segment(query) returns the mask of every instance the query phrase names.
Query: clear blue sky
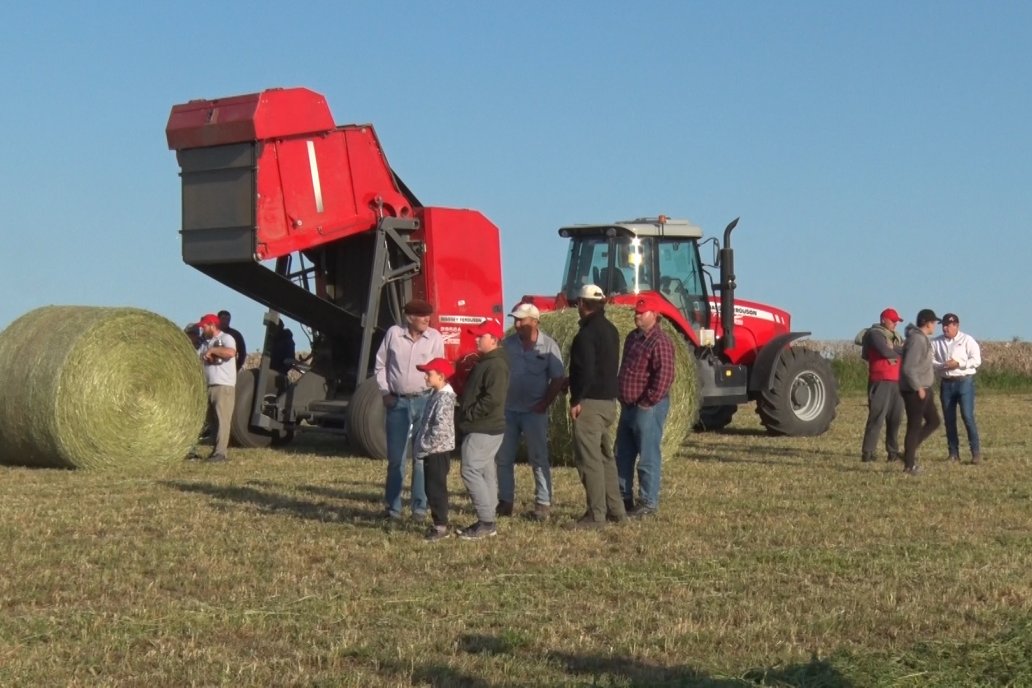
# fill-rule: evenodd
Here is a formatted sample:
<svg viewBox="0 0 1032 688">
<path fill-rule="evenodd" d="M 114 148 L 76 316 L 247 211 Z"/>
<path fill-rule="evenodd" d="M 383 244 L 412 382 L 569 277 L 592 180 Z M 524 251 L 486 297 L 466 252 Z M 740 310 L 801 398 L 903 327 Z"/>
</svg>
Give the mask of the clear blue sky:
<svg viewBox="0 0 1032 688">
<path fill-rule="evenodd" d="M 165 148 L 164 129 L 171 105 L 195 98 L 216 98 L 281 86 L 306 86 L 325 94 L 338 123 L 373 122 L 394 168 L 425 204 L 479 208 L 502 229 L 505 303 L 510 306 L 524 293 L 556 293 L 567 247 L 555 232 L 561 224 L 610 221 L 660 213 L 692 219 L 713 235 L 735 216 L 743 217 L 735 235 L 739 296 L 782 306 L 793 314 L 793 325 L 823 339 L 849 339 L 889 304 L 911 319 L 920 307 L 960 313 L 963 329 L 983 339 L 1032 338 L 1028 304 L 1032 239 L 1032 6 L 1029 2 L 410 2 L 182 2 L 10 3 L 0 29 L 3 153 L 0 175 L 4 245 L 0 326 L 46 303 L 147 307 L 183 325 L 205 312 L 228 307 L 253 349 L 259 347 L 262 308 L 186 266 L 180 260 L 180 188 L 175 155 Z"/>
</svg>

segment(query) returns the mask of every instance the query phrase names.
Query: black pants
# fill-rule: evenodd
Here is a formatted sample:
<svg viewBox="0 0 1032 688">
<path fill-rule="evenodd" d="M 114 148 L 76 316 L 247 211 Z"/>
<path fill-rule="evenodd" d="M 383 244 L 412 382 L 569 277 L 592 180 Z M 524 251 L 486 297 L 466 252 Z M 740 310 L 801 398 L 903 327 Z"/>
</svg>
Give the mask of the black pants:
<svg viewBox="0 0 1032 688">
<path fill-rule="evenodd" d="M 450 466 L 450 454 L 445 452 L 427 455 L 423 460 L 424 466 L 425 490 L 434 525 L 441 526 L 448 526 L 448 497 L 447 478 Z"/>
<path fill-rule="evenodd" d="M 915 466 L 918 447 L 931 435 L 937 430 L 941 423 L 938 411 L 933 399 L 931 388 L 925 390 L 925 395 L 923 400 L 916 391 L 906 391 L 902 392 L 907 420 L 907 426 L 904 443 L 905 447 L 905 453 L 904 460 L 906 469 Z"/>
</svg>

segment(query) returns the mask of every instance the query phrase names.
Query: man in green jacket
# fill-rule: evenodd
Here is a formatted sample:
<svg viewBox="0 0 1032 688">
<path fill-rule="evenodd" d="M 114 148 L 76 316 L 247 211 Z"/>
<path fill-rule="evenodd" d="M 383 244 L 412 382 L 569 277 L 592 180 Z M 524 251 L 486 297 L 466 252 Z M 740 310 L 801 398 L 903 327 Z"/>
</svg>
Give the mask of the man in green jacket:
<svg viewBox="0 0 1032 688">
<path fill-rule="evenodd" d="M 479 360 L 471 371 L 460 400 L 458 427 L 465 435 L 461 445 L 461 462 L 460 473 L 478 516 L 477 522 L 461 531 L 460 537 L 469 540 L 490 537 L 496 534 L 495 522 L 498 493 L 495 457 L 503 440 L 506 424 L 504 412 L 509 383 L 509 364 L 504 351 L 499 345 L 504 333 L 501 323 L 493 319 L 487 319 L 476 326 L 467 328 L 467 332 L 476 338 Z"/>
</svg>

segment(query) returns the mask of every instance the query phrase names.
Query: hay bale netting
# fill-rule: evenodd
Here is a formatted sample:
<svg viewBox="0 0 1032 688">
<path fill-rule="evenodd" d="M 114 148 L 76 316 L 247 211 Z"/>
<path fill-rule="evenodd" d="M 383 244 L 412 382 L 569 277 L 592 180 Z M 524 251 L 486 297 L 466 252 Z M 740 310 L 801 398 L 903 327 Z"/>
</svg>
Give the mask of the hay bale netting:
<svg viewBox="0 0 1032 688">
<path fill-rule="evenodd" d="M 26 313 L 0 333 L 0 462 L 17 465 L 75 468 L 118 468 L 147 467 L 185 457 L 200 433 L 206 412 L 206 388 L 197 354 L 179 327 L 161 316 L 140 309 L 63 306 L 49 306 Z"/>
<path fill-rule="evenodd" d="M 662 452 L 664 458 L 674 457 L 697 421 L 699 409 L 698 376 L 694 356 L 684 337 L 662 319 L 660 325 L 675 344 L 676 362 L 675 378 L 670 394 L 670 410 L 665 424 Z M 572 430 L 568 404 L 559 399 L 550 408 L 550 457 L 553 465 L 573 465 Z M 568 371 L 570 346 L 579 328 L 579 316 L 576 309 L 571 308 L 541 314 L 540 329 L 556 340 L 563 354 L 563 359 Z M 629 332 L 634 329 L 634 313 L 631 307 L 608 304 L 606 308 L 606 316 L 617 328 L 620 334 L 621 354 L 624 340 Z"/>
</svg>

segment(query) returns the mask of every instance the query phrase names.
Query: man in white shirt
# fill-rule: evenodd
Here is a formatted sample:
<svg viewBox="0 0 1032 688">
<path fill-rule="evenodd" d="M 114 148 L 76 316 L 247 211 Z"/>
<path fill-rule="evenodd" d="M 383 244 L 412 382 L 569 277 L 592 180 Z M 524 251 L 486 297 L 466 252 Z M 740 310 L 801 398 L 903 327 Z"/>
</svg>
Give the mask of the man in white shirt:
<svg viewBox="0 0 1032 688">
<path fill-rule="evenodd" d="M 942 334 L 933 339 L 933 365 L 940 382 L 940 399 L 945 422 L 949 461 L 959 461 L 959 440 L 956 414 L 958 405 L 966 431 L 973 463 L 981 463 L 980 440 L 974 413 L 974 376 L 981 363 L 980 348 L 975 339 L 959 330 L 959 316 L 948 312 L 942 319 Z"/>
<path fill-rule="evenodd" d="M 214 314 L 205 314 L 199 322 L 202 338 L 202 342 L 198 352 L 202 362 L 205 378 L 208 385 L 209 413 L 209 426 L 214 418 L 216 429 L 216 438 L 214 450 L 208 461 L 217 462 L 226 461 L 231 429 L 230 425 L 235 405 L 235 386 L 237 375 L 236 357 L 237 345 L 232 336 L 222 330 L 219 318 Z"/>
</svg>

